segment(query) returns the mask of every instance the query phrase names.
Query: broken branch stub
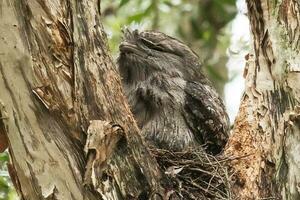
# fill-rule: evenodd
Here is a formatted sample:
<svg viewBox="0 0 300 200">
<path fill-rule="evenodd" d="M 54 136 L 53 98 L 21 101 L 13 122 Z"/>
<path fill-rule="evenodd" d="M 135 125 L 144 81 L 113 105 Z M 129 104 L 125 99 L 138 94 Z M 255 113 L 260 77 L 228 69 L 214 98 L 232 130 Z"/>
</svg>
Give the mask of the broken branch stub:
<svg viewBox="0 0 300 200">
<path fill-rule="evenodd" d="M 122 127 L 116 124 L 111 123 L 106 121 L 98 120 L 91 120 L 87 132 L 87 140 L 85 146 L 85 152 L 87 156 L 87 162 L 84 180 L 84 184 L 87 185 L 92 186 L 96 189 L 98 188 L 102 179 L 102 175 L 107 165 L 107 162 L 113 153 L 114 150 L 120 140 L 124 136 L 124 132 Z"/>
</svg>

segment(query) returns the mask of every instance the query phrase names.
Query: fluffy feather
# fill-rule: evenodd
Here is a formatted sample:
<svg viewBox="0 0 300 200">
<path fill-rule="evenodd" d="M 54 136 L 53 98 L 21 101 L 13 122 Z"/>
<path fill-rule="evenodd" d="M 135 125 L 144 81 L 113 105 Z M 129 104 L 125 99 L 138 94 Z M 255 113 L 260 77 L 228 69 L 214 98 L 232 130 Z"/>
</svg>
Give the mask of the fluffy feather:
<svg viewBox="0 0 300 200">
<path fill-rule="evenodd" d="M 226 143 L 228 137 L 229 125 L 228 117 L 223 103 L 221 99 L 206 77 L 201 72 L 199 60 L 198 56 L 186 45 L 178 40 L 160 32 L 152 31 L 146 31 L 142 32 L 125 30 L 124 39 L 120 46 L 120 55 L 118 61 L 119 69 L 122 79 L 124 89 L 133 113 L 147 141 L 157 147 L 175 151 L 179 151 L 201 145 L 205 146 L 208 152 L 215 154 L 220 152 Z"/>
</svg>

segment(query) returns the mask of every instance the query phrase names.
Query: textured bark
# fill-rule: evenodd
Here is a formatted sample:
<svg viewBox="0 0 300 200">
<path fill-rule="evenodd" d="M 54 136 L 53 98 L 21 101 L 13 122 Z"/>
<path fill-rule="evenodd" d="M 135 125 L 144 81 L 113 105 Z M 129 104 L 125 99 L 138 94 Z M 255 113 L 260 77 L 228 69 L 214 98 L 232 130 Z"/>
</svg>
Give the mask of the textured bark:
<svg viewBox="0 0 300 200">
<path fill-rule="evenodd" d="M 15 180 L 18 192 L 23 198 L 31 200 L 40 199 L 126 199 L 145 196 L 160 189 L 160 173 L 156 163 L 144 146 L 137 127 L 122 92 L 119 76 L 107 50 L 106 38 L 101 23 L 99 7 L 100 2 L 96 0 L 76 1 L 43 1 L 39 0 L 29 1 L 8 0 L 0 2 L 0 114 L 0 135 L 7 134 L 13 166 L 10 171 Z M 86 170 L 86 156 L 84 150 L 85 142 L 91 119 L 99 124 L 96 130 L 107 130 L 102 128 L 103 120 L 120 127 L 121 133 L 118 137 L 108 135 L 115 133 L 113 129 L 104 133 L 100 132 L 103 136 L 103 145 L 112 144 L 115 150 L 110 149 L 101 155 L 95 154 L 101 166 L 101 174 L 105 175 L 100 185 L 84 185 L 84 176 L 89 174 Z M 92 163 L 93 169 L 97 167 Z M 92 147 L 87 145 L 87 150 Z"/>
<path fill-rule="evenodd" d="M 253 48 L 251 53 L 246 57 L 247 61 L 245 70 L 246 88 L 244 96 L 241 103 L 239 114 L 236 119 L 233 132 L 227 145 L 226 154 L 230 155 L 241 156 L 248 155 L 246 158 L 232 162 L 231 165 L 236 172 L 234 189 L 239 199 L 300 199 L 300 158 L 299 154 L 300 142 L 300 111 L 299 107 L 300 93 L 300 59 L 299 55 L 300 45 L 300 6 L 298 1 L 294 0 L 272 1 L 274 0 L 248 0 L 247 3 L 249 16 L 253 38 Z"/>
</svg>

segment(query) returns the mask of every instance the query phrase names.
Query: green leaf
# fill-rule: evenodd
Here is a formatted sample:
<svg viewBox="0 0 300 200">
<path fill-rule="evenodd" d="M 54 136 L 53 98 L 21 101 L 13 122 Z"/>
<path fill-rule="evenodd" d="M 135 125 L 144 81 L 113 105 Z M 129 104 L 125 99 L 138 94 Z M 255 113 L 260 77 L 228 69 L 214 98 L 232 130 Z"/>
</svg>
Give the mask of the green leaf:
<svg viewBox="0 0 300 200">
<path fill-rule="evenodd" d="M 2 177 L 0 177 L 0 190 L 3 191 L 3 190 L 8 191 L 9 187 L 7 181 Z"/>
<path fill-rule="evenodd" d="M 7 162 L 9 159 L 9 157 L 7 153 L 5 151 L 4 153 L 0 153 L 0 162 Z"/>
<path fill-rule="evenodd" d="M 120 8 L 129 2 L 129 0 L 121 0 L 120 5 L 119 3 L 119 8 Z"/>
<path fill-rule="evenodd" d="M 139 22 L 145 17 L 149 15 L 152 11 L 154 6 L 152 5 L 154 4 L 150 4 L 146 9 L 145 11 L 139 12 L 135 14 L 130 16 L 127 19 L 129 24 L 130 23 L 134 21 L 135 22 Z"/>
<path fill-rule="evenodd" d="M 168 5 L 166 6 L 172 7 L 173 5 L 171 1 L 167 0 L 166 0 L 162 2 L 164 3 L 162 4 Z"/>
<path fill-rule="evenodd" d="M 143 18 L 145 15 L 145 13 L 144 12 L 140 12 L 140 13 L 135 14 L 128 17 L 128 19 L 127 19 L 129 23 L 134 22 L 132 21 L 136 22 L 140 22 Z"/>
</svg>

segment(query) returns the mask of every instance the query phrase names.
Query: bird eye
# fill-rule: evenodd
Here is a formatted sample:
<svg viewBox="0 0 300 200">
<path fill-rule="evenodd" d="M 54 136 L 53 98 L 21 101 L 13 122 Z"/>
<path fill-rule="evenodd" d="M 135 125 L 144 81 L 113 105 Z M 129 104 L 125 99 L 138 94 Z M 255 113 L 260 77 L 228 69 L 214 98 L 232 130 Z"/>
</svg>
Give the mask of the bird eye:
<svg viewBox="0 0 300 200">
<path fill-rule="evenodd" d="M 158 43 L 156 44 L 152 42 L 151 41 L 144 38 L 140 38 L 141 42 L 147 47 L 151 49 L 153 49 L 159 51 L 163 51 L 164 49 L 162 45 Z"/>
</svg>

